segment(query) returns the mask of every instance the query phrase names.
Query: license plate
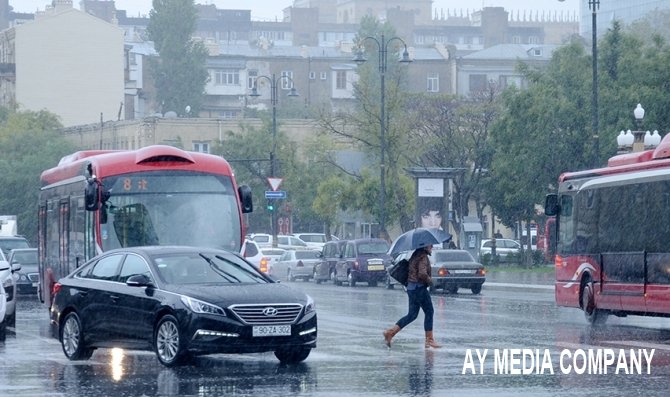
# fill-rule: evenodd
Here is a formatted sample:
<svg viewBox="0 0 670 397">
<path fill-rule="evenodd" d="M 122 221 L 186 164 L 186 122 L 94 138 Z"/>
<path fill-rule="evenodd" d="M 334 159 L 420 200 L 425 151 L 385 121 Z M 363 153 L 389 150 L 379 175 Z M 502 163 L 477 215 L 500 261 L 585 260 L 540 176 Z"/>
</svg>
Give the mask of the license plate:
<svg viewBox="0 0 670 397">
<path fill-rule="evenodd" d="M 271 326 L 253 326 L 253 337 L 276 336 L 291 336 L 291 325 L 273 325 Z"/>
<path fill-rule="evenodd" d="M 456 274 L 472 274 L 476 272 L 473 270 L 454 270 L 453 272 Z"/>
<path fill-rule="evenodd" d="M 39 283 L 35 282 L 33 284 L 32 282 L 32 287 L 33 287 L 37 288 L 38 284 Z"/>
<path fill-rule="evenodd" d="M 368 269 L 369 271 L 373 271 L 384 270 L 385 269 L 384 265 L 368 265 Z"/>
</svg>

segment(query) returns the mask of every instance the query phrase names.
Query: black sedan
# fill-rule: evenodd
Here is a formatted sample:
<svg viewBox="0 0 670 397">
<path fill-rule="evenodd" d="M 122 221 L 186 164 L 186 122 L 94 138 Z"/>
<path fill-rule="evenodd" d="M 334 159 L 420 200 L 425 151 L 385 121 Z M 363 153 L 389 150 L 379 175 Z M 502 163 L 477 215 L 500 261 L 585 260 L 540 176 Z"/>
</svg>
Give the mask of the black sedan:
<svg viewBox="0 0 670 397">
<path fill-rule="evenodd" d="M 282 363 L 302 362 L 316 346 L 317 332 L 317 317 L 313 300 L 306 294 L 274 281 L 237 255 L 223 250 L 183 247 L 160 247 L 154 246 L 117 249 L 101 254 L 59 281 L 54 287 L 55 295 L 50 311 L 52 330 L 60 339 L 64 353 L 71 360 L 84 360 L 90 358 L 95 348 L 123 348 L 155 351 L 158 361 L 169 367 L 187 362 L 192 356 L 216 353 L 248 353 L 272 351 Z"/>
<path fill-rule="evenodd" d="M 464 250 L 442 249 L 433 249 L 430 259 L 431 263 L 433 284 L 431 290 L 441 289 L 451 293 L 457 293 L 459 288 L 467 288 L 471 290 L 473 294 L 479 294 L 486 277 L 486 272 L 484 266 L 477 262 L 468 251 Z"/>
</svg>

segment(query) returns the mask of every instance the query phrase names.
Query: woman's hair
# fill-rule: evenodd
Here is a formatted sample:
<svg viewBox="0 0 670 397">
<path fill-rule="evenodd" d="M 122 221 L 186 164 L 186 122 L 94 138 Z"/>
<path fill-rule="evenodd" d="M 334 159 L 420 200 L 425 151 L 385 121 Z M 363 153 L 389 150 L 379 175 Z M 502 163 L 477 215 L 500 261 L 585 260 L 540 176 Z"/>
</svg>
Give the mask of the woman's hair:
<svg viewBox="0 0 670 397">
<path fill-rule="evenodd" d="M 430 211 L 438 211 L 441 213 L 443 209 L 443 197 L 418 197 L 419 212 L 421 215 L 426 214 Z"/>
</svg>

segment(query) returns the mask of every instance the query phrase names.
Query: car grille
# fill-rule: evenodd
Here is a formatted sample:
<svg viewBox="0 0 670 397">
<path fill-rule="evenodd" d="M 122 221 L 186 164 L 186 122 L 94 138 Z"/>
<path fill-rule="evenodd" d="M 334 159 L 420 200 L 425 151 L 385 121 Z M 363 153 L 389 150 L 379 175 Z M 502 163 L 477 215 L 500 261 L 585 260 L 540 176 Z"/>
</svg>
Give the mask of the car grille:
<svg viewBox="0 0 670 397">
<path fill-rule="evenodd" d="M 242 321 L 247 324 L 252 325 L 287 324 L 295 322 L 302 309 L 302 305 L 298 304 L 262 304 L 258 305 L 233 305 L 230 308 L 238 317 Z"/>
<path fill-rule="evenodd" d="M 27 275 L 30 281 L 33 282 L 38 282 L 39 280 L 39 274 L 37 273 L 31 273 Z"/>
</svg>

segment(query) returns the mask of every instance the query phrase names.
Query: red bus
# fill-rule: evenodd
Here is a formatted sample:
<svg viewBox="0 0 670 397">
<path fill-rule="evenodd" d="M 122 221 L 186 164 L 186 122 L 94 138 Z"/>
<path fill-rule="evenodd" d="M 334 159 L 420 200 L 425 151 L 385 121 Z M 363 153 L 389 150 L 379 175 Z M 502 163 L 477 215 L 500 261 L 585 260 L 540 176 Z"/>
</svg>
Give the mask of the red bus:
<svg viewBox="0 0 670 397">
<path fill-rule="evenodd" d="M 37 291 L 41 301 L 49 304 L 53 283 L 99 253 L 119 247 L 146 245 L 184 245 L 214 247 L 239 252 L 245 234 L 242 214 L 253 211 L 251 191 L 247 186 L 237 186 L 232 169 L 227 161 L 220 157 L 208 154 L 184 151 L 170 146 L 157 145 L 134 150 L 93 150 L 77 152 L 63 158 L 57 166 L 42 173 L 38 210 L 38 241 L 40 286 Z"/>
<path fill-rule="evenodd" d="M 555 216 L 556 247 L 555 264 L 556 277 L 555 296 L 557 305 L 582 309 L 590 323 L 603 322 L 609 314 L 622 315 L 670 316 L 670 139 L 668 135 L 655 150 L 649 150 L 612 157 L 604 168 L 562 174 L 559 179 L 558 193 L 546 196 L 545 215 Z"/>
</svg>

